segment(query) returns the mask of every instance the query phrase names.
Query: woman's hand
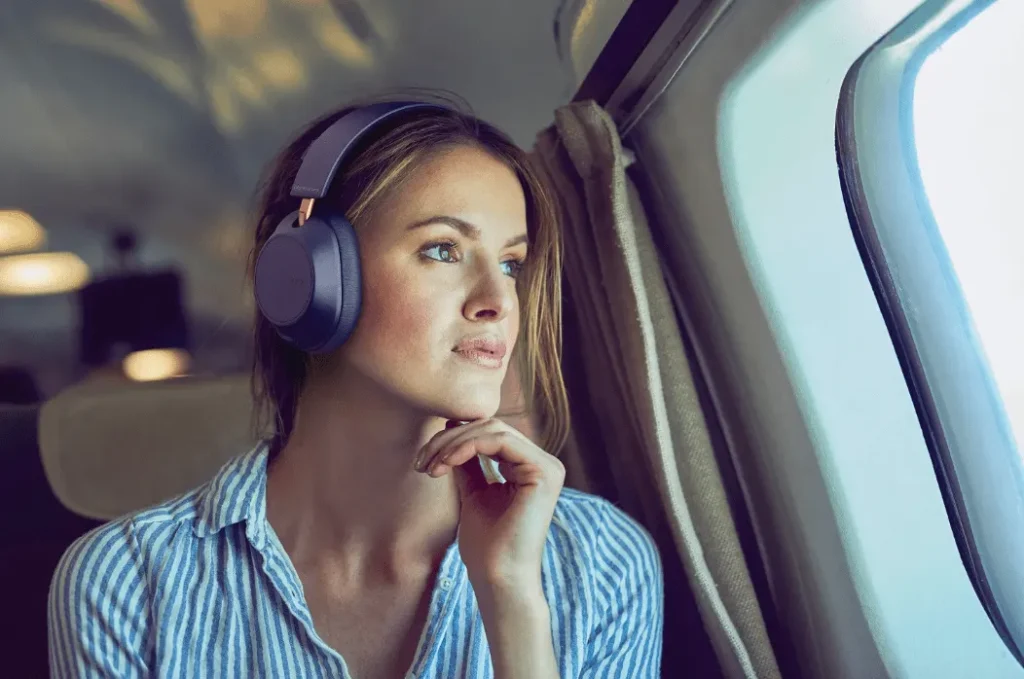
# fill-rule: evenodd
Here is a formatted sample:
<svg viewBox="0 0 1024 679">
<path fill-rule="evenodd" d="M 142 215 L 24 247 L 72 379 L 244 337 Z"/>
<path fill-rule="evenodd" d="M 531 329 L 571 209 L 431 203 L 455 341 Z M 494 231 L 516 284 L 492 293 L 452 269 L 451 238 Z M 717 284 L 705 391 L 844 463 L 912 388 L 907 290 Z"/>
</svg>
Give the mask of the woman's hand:
<svg viewBox="0 0 1024 679">
<path fill-rule="evenodd" d="M 416 459 L 416 469 L 438 479 L 451 470 L 455 473 L 461 500 L 459 550 L 475 589 L 488 588 L 495 590 L 541 593 L 541 564 L 544 545 L 557 500 L 564 483 L 565 469 L 559 460 L 537 446 L 519 431 L 500 420 L 492 418 L 461 425 L 451 421 L 423 447 Z M 477 454 L 489 456 L 497 461 L 506 483 L 488 484 L 476 458 Z"/>
</svg>

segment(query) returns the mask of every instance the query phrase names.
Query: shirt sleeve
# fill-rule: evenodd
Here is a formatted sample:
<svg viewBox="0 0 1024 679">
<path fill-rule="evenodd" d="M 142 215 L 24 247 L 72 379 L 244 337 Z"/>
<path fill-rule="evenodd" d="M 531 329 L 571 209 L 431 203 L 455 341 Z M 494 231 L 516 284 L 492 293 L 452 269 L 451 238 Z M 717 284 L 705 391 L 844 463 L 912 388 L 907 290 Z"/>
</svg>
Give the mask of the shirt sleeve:
<svg viewBox="0 0 1024 679">
<path fill-rule="evenodd" d="M 589 640 L 587 658 L 581 672 L 581 679 L 655 679 L 661 676 L 664 595 L 662 566 L 656 546 L 649 534 L 642 526 L 615 506 L 606 503 L 606 520 L 599 528 L 599 542 L 595 555 L 597 590 L 603 593 L 606 602 Z"/>
<path fill-rule="evenodd" d="M 62 556 L 51 582 L 48 606 L 48 636 L 50 673 L 54 679 L 94 677 L 125 678 L 146 677 L 149 672 L 144 658 L 148 624 L 148 596 L 131 520 L 125 519 L 101 527 L 79 538 Z"/>
</svg>

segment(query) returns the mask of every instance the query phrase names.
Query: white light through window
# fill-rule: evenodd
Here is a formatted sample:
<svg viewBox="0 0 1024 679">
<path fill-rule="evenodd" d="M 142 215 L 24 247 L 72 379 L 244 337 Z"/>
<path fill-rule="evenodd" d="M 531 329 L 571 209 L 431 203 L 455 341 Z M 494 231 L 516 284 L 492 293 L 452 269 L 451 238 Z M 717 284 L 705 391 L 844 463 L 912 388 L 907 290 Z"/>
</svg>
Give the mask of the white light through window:
<svg viewBox="0 0 1024 679">
<path fill-rule="evenodd" d="M 982 11 L 925 60 L 916 82 L 913 110 L 914 132 L 922 178 L 928 199 L 1005 406 L 1018 444 L 1024 441 L 1024 201 L 1024 26 L 1024 1 L 1001 0 Z"/>
</svg>

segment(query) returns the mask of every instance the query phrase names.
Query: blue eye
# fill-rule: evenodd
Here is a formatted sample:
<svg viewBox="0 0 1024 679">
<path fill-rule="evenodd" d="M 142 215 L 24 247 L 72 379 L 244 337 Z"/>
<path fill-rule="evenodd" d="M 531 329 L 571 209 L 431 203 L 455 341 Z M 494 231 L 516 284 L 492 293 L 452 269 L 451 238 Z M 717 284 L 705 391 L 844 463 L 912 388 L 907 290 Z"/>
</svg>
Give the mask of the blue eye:
<svg viewBox="0 0 1024 679">
<path fill-rule="evenodd" d="M 511 271 L 506 274 L 515 279 L 521 271 L 524 264 L 523 260 L 519 259 L 513 259 L 502 262 L 503 265 L 512 265 Z"/>
<path fill-rule="evenodd" d="M 425 259 L 436 262 L 447 263 L 454 263 L 459 261 L 460 256 L 457 244 L 450 241 L 443 241 L 428 244 L 420 251 L 420 255 Z M 505 271 L 507 276 L 513 278 L 517 277 L 524 265 L 524 259 L 510 259 L 500 263 L 504 266 L 509 266 Z"/>
<path fill-rule="evenodd" d="M 436 250 L 440 252 L 454 252 L 456 257 L 458 252 L 456 244 L 451 242 L 440 242 L 436 243 L 431 243 L 420 252 L 429 259 L 442 262 L 449 263 L 455 261 L 452 255 L 442 256 L 444 255 L 433 256 L 426 254 Z"/>
</svg>

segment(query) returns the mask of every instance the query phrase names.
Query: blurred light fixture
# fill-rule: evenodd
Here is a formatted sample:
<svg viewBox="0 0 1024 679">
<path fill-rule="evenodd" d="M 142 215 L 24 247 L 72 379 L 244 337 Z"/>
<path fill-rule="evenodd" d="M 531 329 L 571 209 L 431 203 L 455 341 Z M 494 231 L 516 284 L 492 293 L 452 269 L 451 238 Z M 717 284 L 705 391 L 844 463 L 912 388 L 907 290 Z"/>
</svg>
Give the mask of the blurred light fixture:
<svg viewBox="0 0 1024 679">
<path fill-rule="evenodd" d="M 315 32 L 322 46 L 331 52 L 343 62 L 350 66 L 365 68 L 373 65 L 374 61 L 373 55 L 367 45 L 356 38 L 348 27 L 338 22 L 320 22 L 315 25 Z"/>
<path fill-rule="evenodd" d="M 244 38 L 258 38 L 261 32 L 267 30 L 266 24 L 269 6 L 268 0 L 218 0 L 214 2 L 207 0 L 186 0 L 186 10 L 190 16 L 194 30 L 202 41 L 207 42 L 218 40 Z"/>
<path fill-rule="evenodd" d="M 45 232 L 38 222 L 27 213 L 20 210 L 0 210 L 0 254 L 29 251 L 39 249 L 45 245 L 46 239 Z"/>
<path fill-rule="evenodd" d="M 253 74 L 247 70 L 237 67 L 229 67 L 226 71 L 226 80 L 230 85 L 234 91 L 251 104 L 266 104 L 266 99 L 262 87 Z"/>
<path fill-rule="evenodd" d="M 125 375 L 130 379 L 136 381 L 153 381 L 167 379 L 184 375 L 187 371 L 190 363 L 190 356 L 186 351 L 179 349 L 152 349 L 133 352 L 125 357 L 122 364 Z"/>
<path fill-rule="evenodd" d="M 261 76 L 265 83 L 282 91 L 295 91 L 305 88 L 308 82 L 308 76 L 303 64 L 295 54 L 285 47 L 271 47 L 258 52 L 254 58 L 254 66 Z"/>
<path fill-rule="evenodd" d="M 44 252 L 0 257 L 0 296 L 23 296 L 65 293 L 79 289 L 89 281 L 90 274 L 88 266 L 75 253 L 65 252 Z"/>
</svg>

